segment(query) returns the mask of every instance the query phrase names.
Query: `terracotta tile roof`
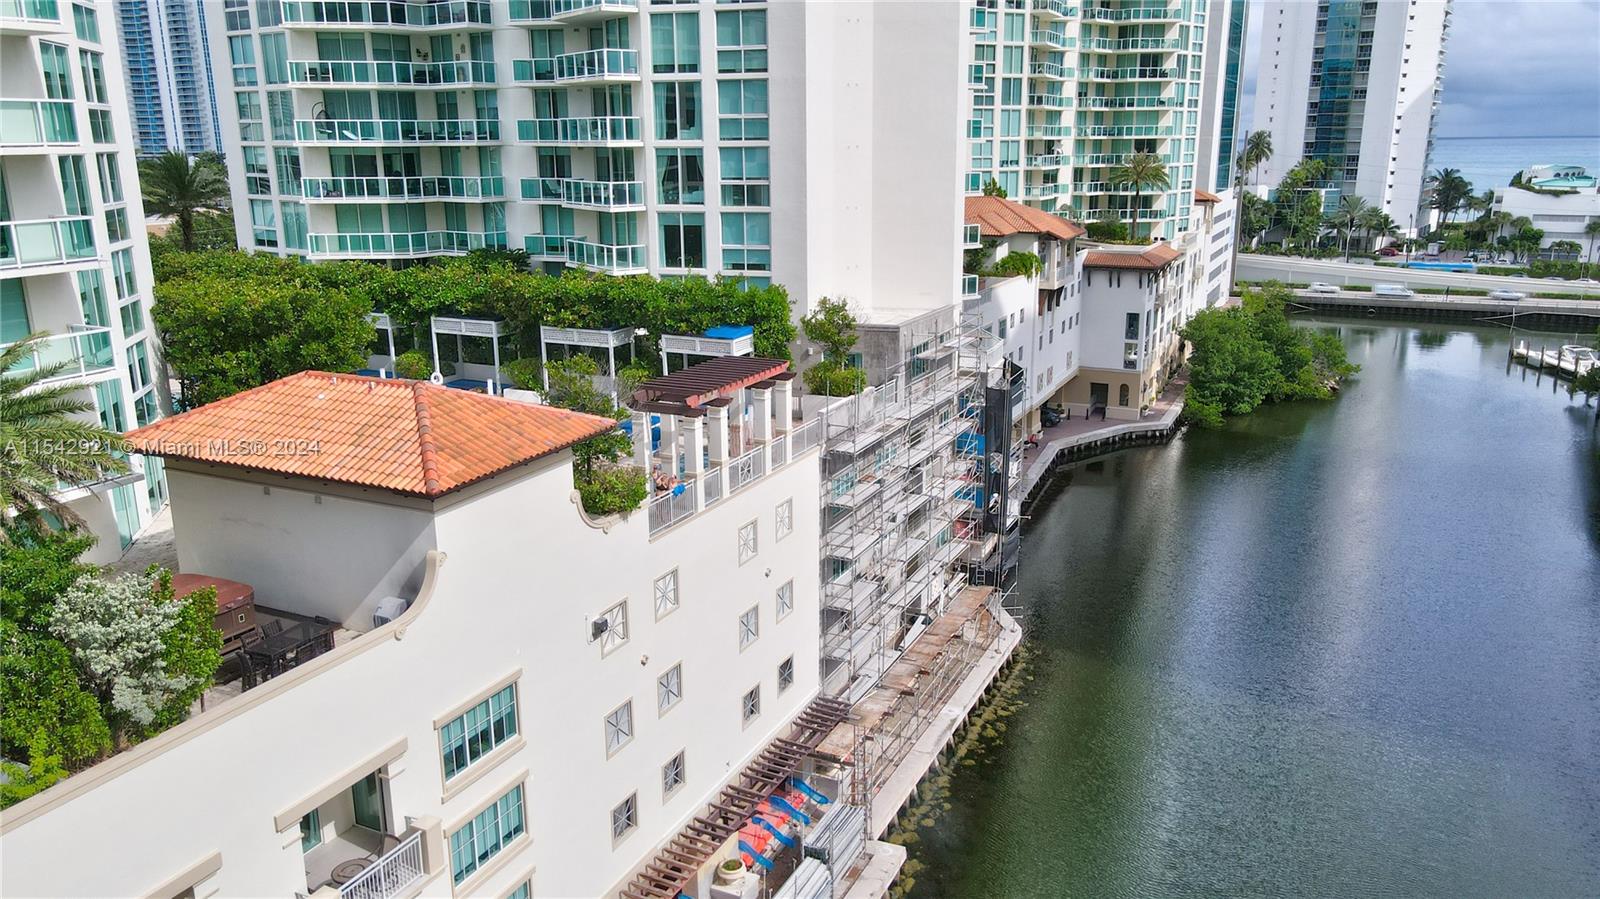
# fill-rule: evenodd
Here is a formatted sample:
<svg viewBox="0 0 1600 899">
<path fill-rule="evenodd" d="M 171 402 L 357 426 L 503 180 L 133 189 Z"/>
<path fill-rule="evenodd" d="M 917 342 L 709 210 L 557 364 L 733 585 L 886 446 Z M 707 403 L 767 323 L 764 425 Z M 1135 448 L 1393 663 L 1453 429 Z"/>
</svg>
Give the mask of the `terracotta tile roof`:
<svg viewBox="0 0 1600 899">
<path fill-rule="evenodd" d="M 1221 198 L 1213 193 L 1197 189 L 1194 193 L 1196 202 L 1211 203 L 1215 203 L 1220 202 Z"/>
<path fill-rule="evenodd" d="M 436 497 L 617 427 L 610 419 L 413 381 L 311 371 L 296 374 L 152 424 L 126 435 L 138 452 L 382 489 L 413 496 Z"/>
<path fill-rule="evenodd" d="M 1087 232 L 1082 227 L 1050 213 L 998 197 L 977 196 L 965 198 L 965 224 L 978 224 L 983 237 L 1001 237 L 1019 233 L 1043 234 L 1066 240 L 1082 236 Z"/>
<path fill-rule="evenodd" d="M 1086 254 L 1084 266 L 1090 268 L 1107 268 L 1150 271 L 1159 270 L 1182 256 L 1181 252 L 1166 243 L 1156 243 L 1140 252 L 1092 250 Z"/>
</svg>

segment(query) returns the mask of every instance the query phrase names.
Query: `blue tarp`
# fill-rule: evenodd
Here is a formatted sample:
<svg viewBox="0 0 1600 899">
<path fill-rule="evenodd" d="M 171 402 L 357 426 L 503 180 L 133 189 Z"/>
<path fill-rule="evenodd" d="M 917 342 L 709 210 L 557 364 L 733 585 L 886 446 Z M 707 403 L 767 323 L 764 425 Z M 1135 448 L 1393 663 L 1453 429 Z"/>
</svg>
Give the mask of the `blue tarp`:
<svg viewBox="0 0 1600 899">
<path fill-rule="evenodd" d="M 984 435 L 967 432 L 957 436 L 955 444 L 957 450 L 959 451 L 981 455 L 985 454 L 985 439 Z"/>
<path fill-rule="evenodd" d="M 753 326 L 742 326 L 724 325 L 708 328 L 702 336 L 715 339 L 732 340 L 753 335 Z"/>
</svg>

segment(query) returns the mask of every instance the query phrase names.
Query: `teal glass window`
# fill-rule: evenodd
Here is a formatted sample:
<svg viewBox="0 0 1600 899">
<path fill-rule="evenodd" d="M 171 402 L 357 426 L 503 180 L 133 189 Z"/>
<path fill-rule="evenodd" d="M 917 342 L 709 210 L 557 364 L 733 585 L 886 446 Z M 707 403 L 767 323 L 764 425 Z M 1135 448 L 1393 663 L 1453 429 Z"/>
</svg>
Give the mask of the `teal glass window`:
<svg viewBox="0 0 1600 899">
<path fill-rule="evenodd" d="M 660 223 L 661 265 L 666 268 L 690 268 L 697 269 L 705 267 L 705 226 L 703 213 L 663 213 L 659 214 Z"/>
<path fill-rule="evenodd" d="M 523 787 L 518 785 L 498 799 L 449 836 L 453 883 L 458 885 L 525 832 L 523 801 Z"/>
<path fill-rule="evenodd" d="M 67 215 L 79 216 L 89 214 L 91 207 L 85 164 L 83 156 L 60 156 L 58 163 L 62 189 L 63 204 Z"/>
<path fill-rule="evenodd" d="M 701 149 L 658 149 L 657 154 L 660 202 L 666 204 L 704 204 L 704 193 L 703 154 Z"/>
<path fill-rule="evenodd" d="M 768 82 L 763 79 L 720 80 L 718 87 L 719 136 L 723 140 L 741 141 L 748 140 L 767 140 L 769 136 Z"/>
<path fill-rule="evenodd" d="M 92 43 L 100 43 L 101 39 L 97 15 L 93 6 L 85 4 L 74 4 L 72 8 L 75 33 L 80 40 Z"/>
<path fill-rule="evenodd" d="M 771 236 L 770 213 L 722 213 L 723 270 L 732 271 L 768 271 L 771 267 Z"/>
<path fill-rule="evenodd" d="M 723 73 L 740 72 L 766 72 L 768 63 L 767 52 L 767 19 L 765 10 L 746 11 L 720 11 L 716 13 L 716 24 L 718 71 Z"/>
<path fill-rule="evenodd" d="M 651 17 L 652 71 L 659 73 L 693 73 L 699 71 L 699 26 L 698 13 L 653 13 Z"/>
<path fill-rule="evenodd" d="M 73 99 L 73 94 L 70 75 L 68 48 L 62 45 L 41 41 L 38 46 L 46 95 L 49 99 Z"/>
<path fill-rule="evenodd" d="M 701 120 L 700 83 L 691 81 L 679 82 L 657 82 L 654 86 L 656 137 L 663 140 L 693 140 L 702 137 Z"/>
<path fill-rule="evenodd" d="M 446 782 L 516 735 L 518 731 L 516 687 L 512 684 L 498 691 L 442 726 L 439 731 L 439 736 L 444 776 Z"/>
<path fill-rule="evenodd" d="M 79 50 L 81 76 L 83 80 L 86 100 L 91 103 L 105 104 L 110 102 L 103 69 L 103 54 L 94 51 Z"/>
</svg>

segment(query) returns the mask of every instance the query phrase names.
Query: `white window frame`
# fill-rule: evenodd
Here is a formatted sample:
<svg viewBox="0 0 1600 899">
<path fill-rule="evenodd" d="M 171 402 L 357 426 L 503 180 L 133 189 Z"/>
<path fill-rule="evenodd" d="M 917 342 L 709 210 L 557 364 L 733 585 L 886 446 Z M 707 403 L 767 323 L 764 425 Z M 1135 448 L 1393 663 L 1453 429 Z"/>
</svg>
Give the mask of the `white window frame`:
<svg viewBox="0 0 1600 899">
<path fill-rule="evenodd" d="M 747 725 L 761 715 L 761 691 L 759 683 L 741 696 L 741 706 L 742 724 Z"/>
<path fill-rule="evenodd" d="M 750 608 L 739 616 L 739 650 L 743 650 L 758 641 L 760 635 L 759 612 L 759 605 Z"/>
<path fill-rule="evenodd" d="M 678 608 L 680 603 L 679 569 L 675 568 L 655 579 L 654 584 L 654 593 L 656 617 L 659 621 Z"/>
<path fill-rule="evenodd" d="M 611 835 L 614 844 L 619 841 L 638 828 L 638 810 L 637 793 L 632 793 L 611 810 Z"/>
<path fill-rule="evenodd" d="M 775 621 L 781 621 L 793 612 L 794 604 L 794 583 L 792 579 L 777 588 L 775 595 L 775 604 L 776 608 Z"/>
<path fill-rule="evenodd" d="M 608 627 L 599 637 L 603 657 L 629 641 L 629 629 L 626 598 L 601 613 L 598 620 L 608 621 Z"/>
<path fill-rule="evenodd" d="M 607 758 L 611 757 L 631 743 L 634 736 L 634 721 L 631 698 L 617 707 L 604 717 L 604 735 Z"/>
<path fill-rule="evenodd" d="M 680 661 L 657 678 L 658 696 L 658 716 L 663 715 L 681 703 L 683 696 L 682 666 Z"/>
<path fill-rule="evenodd" d="M 686 769 L 686 754 L 684 750 L 680 750 L 663 764 L 661 771 L 662 775 L 663 801 L 676 793 L 687 782 Z"/>
<path fill-rule="evenodd" d="M 775 511 L 775 540 L 781 541 L 793 532 L 793 501 L 792 497 L 779 504 Z"/>
<path fill-rule="evenodd" d="M 758 520 L 751 520 L 739 528 L 738 535 L 738 564 L 742 565 L 756 557 L 759 551 Z"/>
</svg>

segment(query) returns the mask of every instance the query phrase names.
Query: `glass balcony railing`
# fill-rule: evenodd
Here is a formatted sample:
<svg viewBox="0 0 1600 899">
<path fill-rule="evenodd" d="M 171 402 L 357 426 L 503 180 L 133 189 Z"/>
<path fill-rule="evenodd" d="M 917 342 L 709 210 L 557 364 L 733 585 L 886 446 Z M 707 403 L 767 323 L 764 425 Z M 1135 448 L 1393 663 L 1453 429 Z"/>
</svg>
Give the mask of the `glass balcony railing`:
<svg viewBox="0 0 1600 899">
<path fill-rule="evenodd" d="M 503 249 L 506 245 L 505 231 L 486 232 L 440 230 L 413 232 L 342 233 L 313 233 L 308 235 L 309 251 L 312 256 L 362 258 L 406 258 L 437 255 L 457 255 L 480 249 L 493 248 Z"/>
<path fill-rule="evenodd" d="M 1088 38 L 1083 43 L 1083 49 L 1110 52 L 1144 50 L 1178 50 L 1183 48 L 1183 40 L 1175 38 L 1125 38 L 1121 39 L 1107 38 Z"/>
<path fill-rule="evenodd" d="M 1071 18 L 1077 15 L 1078 9 L 1060 0 L 1032 0 L 1031 6 L 1034 11 L 1047 17 L 1064 18 Z"/>
<path fill-rule="evenodd" d="M 56 381 L 102 373 L 115 368 L 116 363 L 111 340 L 111 330 L 107 327 L 72 326 L 67 333 L 50 335 L 34 343 L 30 351 L 15 363 L 8 374 L 61 368 L 49 376 L 48 381 Z"/>
<path fill-rule="evenodd" d="M 638 75 L 638 54 L 636 50 L 609 48 L 564 54 L 553 57 L 513 60 L 513 78 L 519 82 L 535 82 L 564 83 L 606 80 L 635 80 Z"/>
<path fill-rule="evenodd" d="M 1070 137 L 1072 133 L 1072 125 L 1046 124 L 1029 124 L 1026 129 L 1027 137 L 1035 139 L 1052 139 Z"/>
<path fill-rule="evenodd" d="M 635 181 L 595 181 L 574 179 L 528 178 L 521 181 L 521 195 L 523 199 L 553 201 L 576 207 L 599 209 L 614 209 L 643 206 L 643 182 Z"/>
<path fill-rule="evenodd" d="M 1061 94 L 1040 93 L 1040 94 L 1028 94 L 1028 105 L 1036 107 L 1059 109 L 1071 108 L 1073 98 L 1069 95 Z"/>
<path fill-rule="evenodd" d="M 1083 70 L 1084 78 L 1096 80 L 1167 80 L 1179 78 L 1179 70 L 1175 68 L 1157 67 L 1120 67 L 1118 68 L 1087 68 Z"/>
<path fill-rule="evenodd" d="M 468 60 L 440 62 L 378 61 L 337 61 L 289 60 L 290 83 L 301 85 L 337 84 L 342 85 L 474 85 L 479 84 L 492 85 L 497 82 L 494 62 Z"/>
<path fill-rule="evenodd" d="M 1133 7 L 1113 9 L 1091 7 L 1084 10 L 1083 18 L 1087 20 L 1119 22 L 1126 21 L 1145 21 L 1178 20 L 1184 17 L 1181 8 Z"/>
<path fill-rule="evenodd" d="M 597 16 L 633 14 L 638 12 L 638 0 L 510 0 L 510 18 L 513 22 L 532 21 L 545 21 L 555 19 L 579 19 Z"/>
<path fill-rule="evenodd" d="M 11 20 L 40 25 L 60 25 L 60 12 L 57 0 L 0 0 L 0 20 Z"/>
<path fill-rule="evenodd" d="M 407 2 L 403 0 L 280 0 L 279 5 L 282 21 L 285 27 L 306 26 L 383 25 L 425 27 L 492 24 L 491 3 L 487 0 L 448 0 L 444 2 Z"/>
<path fill-rule="evenodd" d="M 518 121 L 518 140 L 523 142 L 561 144 L 599 144 L 636 143 L 641 141 L 641 121 L 638 117 L 610 116 L 605 117 L 532 119 Z"/>
<path fill-rule="evenodd" d="M 412 143 L 496 143 L 500 141 L 500 122 L 493 119 L 441 119 L 431 120 L 409 119 L 317 119 L 295 121 L 297 140 L 308 143 L 343 142 Z"/>
<path fill-rule="evenodd" d="M 1176 97 L 1146 96 L 1123 97 L 1079 96 L 1078 104 L 1086 108 L 1103 109 L 1178 108 L 1182 102 Z"/>
<path fill-rule="evenodd" d="M 1057 48 L 1072 48 L 1076 46 L 1077 40 L 1075 36 L 1068 35 L 1063 31 L 1048 29 L 1036 29 L 1030 32 L 1030 43 Z"/>
<path fill-rule="evenodd" d="M 380 199 L 425 200 L 430 199 L 502 199 L 505 194 L 505 179 L 500 176 L 470 177 L 464 176 L 392 177 L 340 177 L 302 180 L 302 195 L 307 200 Z"/>
<path fill-rule="evenodd" d="M 98 256 L 94 238 L 92 218 L 86 216 L 44 220 L 0 222 L 0 270 L 45 266 L 83 260 L 95 260 Z"/>
<path fill-rule="evenodd" d="M 32 100 L 0 100 L 0 146 L 39 146 L 78 143 L 78 134 L 72 101 Z"/>
<path fill-rule="evenodd" d="M 1130 125 L 1088 125 L 1080 127 L 1079 134 L 1085 137 L 1171 137 L 1176 135 L 1177 129 L 1172 126 Z"/>
<path fill-rule="evenodd" d="M 616 274 L 640 272 L 646 271 L 646 260 L 645 247 L 641 245 L 620 246 L 590 242 L 576 239 L 569 239 L 566 243 L 566 257 L 568 264 L 584 268 Z"/>
<path fill-rule="evenodd" d="M 1037 61 L 1029 63 L 1029 74 L 1041 77 L 1060 79 L 1069 79 L 1074 77 L 1074 68 L 1069 66 L 1053 62 Z"/>
<path fill-rule="evenodd" d="M 566 243 L 574 238 L 569 235 L 524 235 L 524 249 L 530 256 L 545 259 L 566 260 Z"/>
</svg>

